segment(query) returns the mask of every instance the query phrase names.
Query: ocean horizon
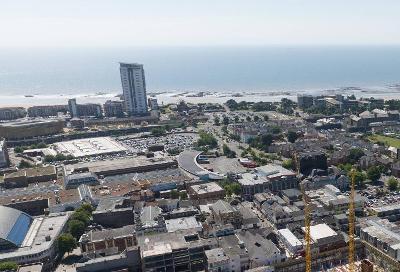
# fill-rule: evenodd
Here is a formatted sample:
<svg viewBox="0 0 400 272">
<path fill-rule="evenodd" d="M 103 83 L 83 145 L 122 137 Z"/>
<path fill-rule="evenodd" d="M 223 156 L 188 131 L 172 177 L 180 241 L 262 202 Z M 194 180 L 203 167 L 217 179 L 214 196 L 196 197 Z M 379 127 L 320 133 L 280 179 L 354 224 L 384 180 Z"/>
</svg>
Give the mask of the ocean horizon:
<svg viewBox="0 0 400 272">
<path fill-rule="evenodd" d="M 270 46 L 266 47 L 170 47 L 158 48 L 154 47 L 144 48 L 61 48 L 1 49 L 0 54 L 0 100 L 0 104 L 24 104 L 23 98 L 30 98 L 24 96 L 35 96 L 44 98 L 67 97 L 75 96 L 111 98 L 122 91 L 119 74 L 119 62 L 135 62 L 144 64 L 148 93 L 161 93 L 165 96 L 171 96 L 181 93 L 195 93 L 200 92 L 223 93 L 244 95 L 258 93 L 262 94 L 267 93 L 272 94 L 295 95 L 299 93 L 317 93 L 328 90 L 345 90 L 350 93 L 363 90 L 364 96 L 373 95 L 378 96 L 388 94 L 396 96 L 400 79 L 400 46 Z"/>
</svg>

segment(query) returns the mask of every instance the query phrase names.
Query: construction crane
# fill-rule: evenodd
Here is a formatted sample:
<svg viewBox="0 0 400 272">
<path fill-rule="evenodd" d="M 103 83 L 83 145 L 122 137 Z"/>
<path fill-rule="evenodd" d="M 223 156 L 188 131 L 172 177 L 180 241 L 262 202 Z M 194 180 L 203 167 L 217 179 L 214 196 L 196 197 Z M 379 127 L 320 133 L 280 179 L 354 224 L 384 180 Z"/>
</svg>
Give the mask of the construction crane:
<svg viewBox="0 0 400 272">
<path fill-rule="evenodd" d="M 355 212 L 354 208 L 355 190 L 355 170 L 353 170 L 351 176 L 351 181 L 350 185 L 351 193 L 350 191 L 349 212 L 349 250 L 348 254 L 349 254 L 348 258 L 349 264 L 349 272 L 355 272 L 355 260 L 354 262 L 355 252 L 354 230 L 355 224 Z"/>
<path fill-rule="evenodd" d="M 311 251 L 311 237 L 310 233 L 311 215 L 310 207 L 308 197 L 307 197 L 305 192 L 305 188 L 303 184 L 300 184 L 301 188 L 302 196 L 304 204 L 305 224 L 305 244 L 306 242 L 305 249 L 305 272 L 311 272 L 312 264 L 311 265 L 312 260 Z M 298 158 L 297 153 L 295 153 L 294 156 L 296 167 L 298 177 L 299 175 L 300 177 L 300 164 Z"/>
</svg>

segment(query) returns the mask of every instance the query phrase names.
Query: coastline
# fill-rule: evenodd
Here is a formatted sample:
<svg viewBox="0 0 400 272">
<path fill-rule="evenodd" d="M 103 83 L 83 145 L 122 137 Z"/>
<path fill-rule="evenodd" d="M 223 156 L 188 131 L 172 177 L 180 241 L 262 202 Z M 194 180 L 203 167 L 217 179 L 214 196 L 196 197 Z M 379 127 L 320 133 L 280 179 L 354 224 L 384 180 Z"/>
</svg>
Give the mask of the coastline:
<svg viewBox="0 0 400 272">
<path fill-rule="evenodd" d="M 279 101 L 283 98 L 287 98 L 296 101 L 299 94 L 324 95 L 334 94 L 353 95 L 357 97 L 370 97 L 388 99 L 400 99 L 400 88 L 378 87 L 361 88 L 357 87 L 350 87 L 346 88 L 287 91 L 258 91 L 256 90 L 238 91 L 158 91 L 148 92 L 148 97 L 153 97 L 157 98 L 160 105 L 179 102 L 181 99 L 191 103 L 223 103 L 230 99 L 238 101 L 259 102 L 275 102 Z M 0 95 L 0 107 L 14 107 L 18 106 L 23 107 L 50 105 L 59 105 L 68 103 L 68 99 L 75 98 L 81 103 L 97 103 L 102 104 L 108 100 L 118 100 L 121 93 L 116 91 L 112 92 L 77 94 L 50 94 L 22 95 L 24 94 L 14 95 L 10 94 L 6 95 Z"/>
</svg>

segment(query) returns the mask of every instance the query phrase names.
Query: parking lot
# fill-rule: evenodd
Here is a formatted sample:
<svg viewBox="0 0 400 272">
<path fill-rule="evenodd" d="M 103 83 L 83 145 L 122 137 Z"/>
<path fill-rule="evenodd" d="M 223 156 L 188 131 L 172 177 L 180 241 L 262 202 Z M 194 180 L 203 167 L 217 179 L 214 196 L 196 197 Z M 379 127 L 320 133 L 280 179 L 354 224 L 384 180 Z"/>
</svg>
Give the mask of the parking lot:
<svg viewBox="0 0 400 272">
<path fill-rule="evenodd" d="M 164 149 L 166 150 L 178 148 L 183 149 L 191 148 L 198 139 L 198 135 L 194 133 L 181 133 L 177 134 L 170 134 L 165 136 L 144 138 L 130 138 L 126 137 L 122 138 L 117 138 L 117 141 L 122 144 L 126 148 L 127 148 L 129 153 L 133 153 L 135 154 L 141 152 L 146 152 L 149 147 L 155 145 L 164 145 Z"/>
<path fill-rule="evenodd" d="M 396 204 L 400 204 L 400 192 L 391 192 L 383 196 L 381 196 L 379 192 L 381 191 L 381 186 L 375 186 L 369 185 L 367 189 L 365 189 L 358 193 L 360 193 L 364 198 L 365 196 L 365 206 L 368 208 L 372 208 Z"/>
</svg>

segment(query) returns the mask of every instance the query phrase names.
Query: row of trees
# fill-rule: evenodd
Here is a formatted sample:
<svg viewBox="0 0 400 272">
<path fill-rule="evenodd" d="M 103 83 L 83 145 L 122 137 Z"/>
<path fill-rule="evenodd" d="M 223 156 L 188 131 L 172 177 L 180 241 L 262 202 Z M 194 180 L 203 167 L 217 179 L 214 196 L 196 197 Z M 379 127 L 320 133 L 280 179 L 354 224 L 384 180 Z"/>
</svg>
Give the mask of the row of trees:
<svg viewBox="0 0 400 272">
<path fill-rule="evenodd" d="M 273 111 L 277 110 L 277 105 L 271 102 L 247 102 L 245 101 L 237 102 L 233 99 L 230 99 L 225 103 L 228 108 L 232 111 L 243 110 L 250 110 L 258 112 L 261 111 Z"/>
<path fill-rule="evenodd" d="M 65 254 L 67 252 L 71 252 L 77 245 L 77 241 L 84 233 L 87 226 L 89 225 L 93 210 L 93 208 L 89 203 L 84 203 L 77 209 L 74 212 L 71 216 L 68 222 L 68 231 L 58 237 L 58 248 L 61 254 Z"/>
<path fill-rule="evenodd" d="M 17 271 L 18 267 L 18 265 L 14 262 L 6 261 L 4 262 L 0 262 L 0 271 Z"/>
<path fill-rule="evenodd" d="M 234 123 L 245 122 L 243 121 L 249 122 L 253 122 L 251 121 L 257 122 L 261 121 L 261 117 L 259 115 L 255 115 L 252 117 L 247 115 L 245 119 L 240 119 L 239 116 L 234 116 Z M 219 116 L 215 116 L 214 119 L 214 125 L 217 126 L 223 125 L 226 126 L 231 123 L 232 123 L 232 120 L 227 116 L 223 116 L 222 120 L 221 122 L 221 118 Z M 269 119 L 268 115 L 263 115 L 262 118 L 263 121 L 268 121 Z"/>
<path fill-rule="evenodd" d="M 157 137 L 161 136 L 166 135 L 166 131 L 165 127 L 155 127 L 157 128 L 153 128 L 151 131 L 151 135 Z"/>
<path fill-rule="evenodd" d="M 46 144 L 42 142 L 43 143 L 33 144 L 29 146 L 18 146 L 14 148 L 14 152 L 17 153 L 23 153 L 23 151 L 30 149 L 46 148 L 47 146 Z"/>
<path fill-rule="evenodd" d="M 353 165 L 351 163 L 348 163 L 344 164 L 339 164 L 338 167 L 346 172 L 351 179 L 353 174 L 354 176 L 356 186 L 360 188 L 363 187 L 364 183 L 367 179 L 371 181 L 372 183 L 376 184 L 379 180 L 383 172 L 384 173 L 386 169 L 384 167 L 378 166 L 370 166 L 365 173 L 362 171 L 355 169 L 353 169 Z"/>
<path fill-rule="evenodd" d="M 54 156 L 52 155 L 46 155 L 44 158 L 44 162 L 48 162 L 46 163 L 53 162 L 61 162 L 59 161 L 71 160 L 75 158 L 71 155 L 65 155 L 60 153 Z"/>
<path fill-rule="evenodd" d="M 236 158 L 236 152 L 232 150 L 225 144 L 223 146 L 223 152 L 224 156 L 225 156 L 229 158 Z"/>
<path fill-rule="evenodd" d="M 272 143 L 274 139 L 273 135 L 271 134 L 262 134 L 264 135 L 257 136 L 249 139 L 248 143 L 250 146 L 250 147 L 258 149 L 264 151 L 268 152 L 268 148 Z"/>
</svg>

